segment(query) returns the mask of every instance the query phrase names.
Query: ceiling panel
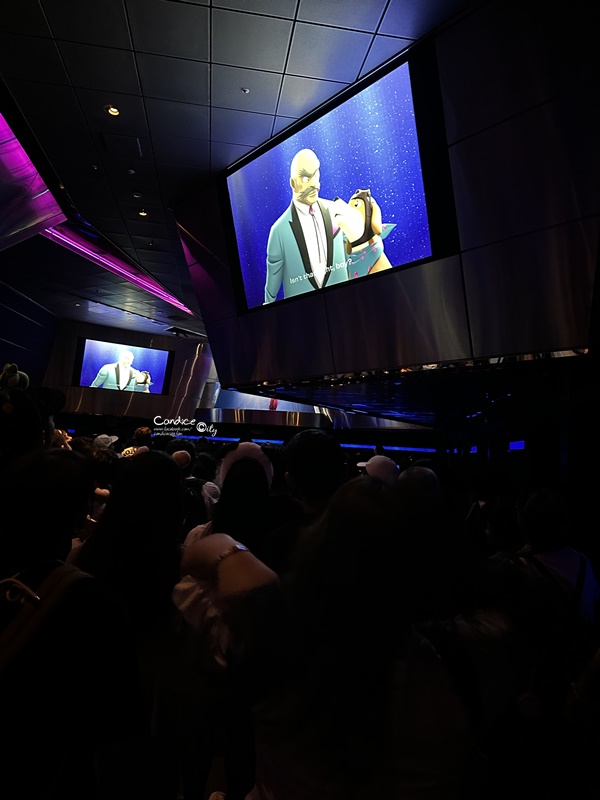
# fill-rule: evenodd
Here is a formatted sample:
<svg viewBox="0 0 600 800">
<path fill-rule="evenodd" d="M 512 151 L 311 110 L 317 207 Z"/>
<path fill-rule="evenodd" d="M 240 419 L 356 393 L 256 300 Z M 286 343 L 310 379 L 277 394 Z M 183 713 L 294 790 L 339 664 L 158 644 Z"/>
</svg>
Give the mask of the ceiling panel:
<svg viewBox="0 0 600 800">
<path fill-rule="evenodd" d="M 0 31 L 12 32 L 29 36 L 42 36 L 51 37 L 51 33 L 39 3 L 35 0 L 20 0 L 20 2 L 12 4 L 10 11 L 6 10 L 0 15 Z"/>
<path fill-rule="evenodd" d="M 292 21 L 250 14 L 244 14 L 217 9 L 212 11 L 212 60 L 217 63 L 274 72 L 282 72 L 286 61 L 292 29 Z"/>
<path fill-rule="evenodd" d="M 282 81 L 282 74 L 266 73 L 223 65 L 213 65 L 211 72 L 211 102 L 214 107 L 230 108 L 248 111 L 271 114 L 275 113 Z"/>
<path fill-rule="evenodd" d="M 83 44 L 75 42 L 60 41 L 59 46 L 61 55 L 73 86 L 78 87 L 120 93 L 141 95 L 141 90 L 134 55 L 132 51 Z"/>
<path fill-rule="evenodd" d="M 154 136 L 153 141 L 154 152 L 157 159 L 177 165 L 184 165 L 199 169 L 210 169 L 209 159 L 210 145 L 209 141 L 179 136 Z"/>
<path fill-rule="evenodd" d="M 136 57 L 144 95 L 149 97 L 188 103 L 201 104 L 209 104 L 209 65 L 203 62 L 178 59 L 157 55 L 139 53 Z"/>
<path fill-rule="evenodd" d="M 190 138 L 209 140 L 210 136 L 210 110 L 208 106 L 181 102 L 177 102 L 148 98 L 145 103 L 148 120 L 153 136 L 179 136 L 183 135 Z"/>
<path fill-rule="evenodd" d="M 475 5 L 471 0 L 428 0 L 425 8 L 420 0 L 391 0 L 386 11 L 379 30 L 380 33 L 414 39 L 420 38 L 469 6 Z"/>
<path fill-rule="evenodd" d="M 347 83 L 353 82 L 358 76 L 373 38 L 371 34 L 356 31 L 298 23 L 295 27 L 287 68 L 287 72 L 301 77 L 318 78 Z"/>
<path fill-rule="evenodd" d="M 126 49 L 132 45 L 123 4 L 114 2 L 114 0 L 93 0 L 93 2 L 81 2 L 81 0 L 41 0 L 41 4 L 49 22 L 54 38 Z"/>
<path fill-rule="evenodd" d="M 367 3 L 362 0 L 347 0 L 340 6 L 337 14 L 331 14 L 331 6 L 318 0 L 302 0 L 297 19 L 307 22 L 369 32 L 375 32 L 379 26 L 385 8 L 388 4 L 387 0 L 371 0 Z"/>
<path fill-rule="evenodd" d="M 376 68 L 406 50 L 413 42 L 410 40 L 378 35 L 374 38 L 365 61 L 360 72 L 360 77 L 363 77 Z"/>
<path fill-rule="evenodd" d="M 211 139 L 221 142 L 248 145 L 259 145 L 270 137 L 274 121 L 273 117 L 269 115 L 226 109 L 215 108 L 212 112 L 211 119 Z"/>
<path fill-rule="evenodd" d="M 59 83 L 65 85 L 69 85 L 69 79 L 60 58 L 59 52 L 56 42 L 48 38 L 26 37 L 9 33 L 0 33 L 0 71 L 5 78 L 10 78 L 47 83 Z"/>
<path fill-rule="evenodd" d="M 212 7 L 226 8 L 234 10 L 247 11 L 259 14 L 269 15 L 284 18 L 293 19 L 297 5 L 297 0 L 213 0 Z"/>
<path fill-rule="evenodd" d="M 300 118 L 331 98 L 347 87 L 347 84 L 325 80 L 317 80 L 289 75 L 285 75 L 282 90 L 277 110 L 279 116 Z"/>
<path fill-rule="evenodd" d="M 163 0 L 127 0 L 127 6 L 135 49 L 141 52 L 151 53 L 185 59 L 209 61 L 209 12 L 206 7 L 183 3 L 168 3 Z"/>
</svg>

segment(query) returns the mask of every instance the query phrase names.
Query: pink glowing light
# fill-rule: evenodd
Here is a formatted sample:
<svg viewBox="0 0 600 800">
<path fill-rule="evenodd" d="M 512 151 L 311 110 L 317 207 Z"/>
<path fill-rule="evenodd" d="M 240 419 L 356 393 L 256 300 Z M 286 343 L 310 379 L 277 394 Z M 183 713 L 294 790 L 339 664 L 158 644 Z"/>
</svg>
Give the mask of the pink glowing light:
<svg viewBox="0 0 600 800">
<path fill-rule="evenodd" d="M 41 231 L 42 235 L 49 239 L 86 258 L 96 264 L 126 280 L 136 286 L 183 311 L 189 315 L 194 316 L 193 312 L 161 286 L 158 282 L 134 267 L 120 261 L 115 257 L 96 247 L 72 230 L 62 225 Z"/>
</svg>

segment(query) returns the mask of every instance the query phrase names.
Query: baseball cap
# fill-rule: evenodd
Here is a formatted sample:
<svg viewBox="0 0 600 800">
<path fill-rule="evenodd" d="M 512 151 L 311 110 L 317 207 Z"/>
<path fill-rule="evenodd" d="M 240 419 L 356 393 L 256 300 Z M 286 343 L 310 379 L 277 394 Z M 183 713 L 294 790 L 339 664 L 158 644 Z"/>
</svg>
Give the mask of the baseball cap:
<svg viewBox="0 0 600 800">
<path fill-rule="evenodd" d="M 367 461 L 358 463 L 357 467 L 365 470 L 366 474 L 370 476 L 389 483 L 394 483 L 397 479 L 399 472 L 399 468 L 395 461 L 387 456 L 377 455 L 371 458 Z"/>
<path fill-rule="evenodd" d="M 111 435 L 102 434 L 94 438 L 93 443 L 93 447 L 105 448 L 109 448 L 113 443 L 117 441 L 119 437 L 114 435 L 110 436 Z"/>
</svg>

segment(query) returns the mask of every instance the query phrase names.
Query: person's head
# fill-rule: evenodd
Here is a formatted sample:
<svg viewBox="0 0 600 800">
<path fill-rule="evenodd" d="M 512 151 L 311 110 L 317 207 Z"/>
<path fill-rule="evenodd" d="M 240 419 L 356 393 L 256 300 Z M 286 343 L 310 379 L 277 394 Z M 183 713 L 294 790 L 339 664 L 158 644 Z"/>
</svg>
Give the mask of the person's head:
<svg viewBox="0 0 600 800">
<path fill-rule="evenodd" d="M 309 149 L 303 149 L 296 154 L 292 160 L 290 170 L 290 183 L 293 193 L 294 199 L 298 202 L 310 205 L 317 201 L 320 187 L 320 163 L 315 153 Z"/>
<path fill-rule="evenodd" d="M 272 477 L 272 471 L 269 460 L 252 454 L 235 459 L 229 466 L 222 483 L 220 496 L 214 507 L 212 517 L 213 532 L 227 533 L 247 546 L 252 551 L 256 552 L 266 531 L 269 495 Z"/>
<path fill-rule="evenodd" d="M 381 589 L 381 576 L 395 553 L 402 552 L 401 537 L 398 529 L 399 509 L 396 495 L 392 487 L 379 479 L 366 475 L 353 478 L 343 483 L 332 495 L 325 510 L 301 543 L 298 554 L 298 566 L 305 570 L 307 564 L 312 574 L 311 579 L 320 574 L 323 579 L 323 589 L 328 595 L 333 584 L 344 585 L 349 592 L 360 583 L 365 587 L 367 580 L 376 582 Z M 372 553 L 377 562 L 375 574 L 366 564 Z M 332 602 L 343 601 L 332 593 Z M 394 568 L 397 572 L 400 568 L 395 564 Z M 356 601 L 363 604 L 363 598 Z"/>
<path fill-rule="evenodd" d="M 227 475 L 232 466 L 239 460 L 244 459 L 252 459 L 258 462 L 261 466 L 265 474 L 270 489 L 273 478 L 273 466 L 268 456 L 260 445 L 256 443 L 248 441 L 233 443 L 228 447 L 224 447 L 220 454 L 218 461 L 215 481 L 220 488 L 223 488 Z"/>
<path fill-rule="evenodd" d="M 134 354 L 130 351 L 122 351 L 119 355 L 119 364 L 124 367 L 129 367 L 132 363 L 134 359 Z"/>
<path fill-rule="evenodd" d="M 314 647 L 325 648 L 343 659 L 356 647 L 356 636 L 360 635 L 365 650 L 357 659 L 365 658 L 371 647 L 366 642 L 377 640 L 379 657 L 394 650 L 404 636 L 412 608 L 410 594 L 414 574 L 419 573 L 419 566 L 410 557 L 406 543 L 408 532 L 404 530 L 404 521 L 392 487 L 378 479 L 367 476 L 359 476 L 346 481 L 331 497 L 324 512 L 312 526 L 304 530 L 298 542 L 289 587 L 292 609 L 300 627 L 300 639 L 309 651 Z"/>
<path fill-rule="evenodd" d="M 286 445 L 284 451 L 284 463 L 286 471 L 286 479 L 292 493 L 300 500 L 307 511 L 321 511 L 331 496 L 347 477 L 348 473 L 346 462 L 341 446 L 330 433 L 319 429 L 307 429 L 294 435 Z"/>
<path fill-rule="evenodd" d="M 114 450 L 114 444 L 118 441 L 119 437 L 115 435 L 101 434 L 93 438 L 93 449 L 110 449 Z"/>
<path fill-rule="evenodd" d="M 141 426 L 136 428 L 134 432 L 133 440 L 136 447 L 142 446 L 146 446 L 150 447 L 152 443 L 152 431 L 150 427 L 145 426 Z"/>
<path fill-rule="evenodd" d="M 111 515 L 124 522 L 125 526 L 130 526 L 132 514 L 140 525 L 140 538 L 144 537 L 142 520 L 152 528 L 157 527 L 159 518 L 167 519 L 177 517 L 180 500 L 181 470 L 171 456 L 158 451 L 150 450 L 130 459 L 118 459 L 119 468 L 115 477 L 111 499 Z"/>
<path fill-rule="evenodd" d="M 200 451 L 202 452 L 197 452 L 192 469 L 192 476 L 201 480 L 213 482 L 216 476 L 217 464 L 216 458 L 210 453 Z"/>
<path fill-rule="evenodd" d="M 195 460 L 195 446 L 193 442 L 189 440 L 176 437 L 174 437 L 165 445 L 164 452 L 172 456 L 174 453 L 183 451 L 187 452 L 190 457 L 190 463 L 192 467 Z"/>
<path fill-rule="evenodd" d="M 118 454 L 110 447 L 98 447 L 93 449 L 89 454 L 91 460 L 92 470 L 96 483 L 98 487 L 107 488 L 113 484 L 115 476 L 120 464 L 120 459 Z"/>
<path fill-rule="evenodd" d="M 180 468 L 183 477 L 188 477 L 191 472 L 192 458 L 187 450 L 177 450 L 171 454 L 171 456 Z"/>
<path fill-rule="evenodd" d="M 398 477 L 398 485 L 400 490 L 415 503 L 424 508 L 434 506 L 440 503 L 442 494 L 440 481 L 434 470 L 428 467 L 416 465 L 408 467 L 402 470 Z"/>
<path fill-rule="evenodd" d="M 561 493 L 548 487 L 542 486 L 530 490 L 524 489 L 517 503 L 518 524 L 521 531 L 528 544 L 532 546 L 536 551 L 549 551 L 566 546 L 570 538 L 570 523 L 568 506 Z"/>
<path fill-rule="evenodd" d="M 84 455 L 91 455 L 95 448 L 92 437 L 86 436 L 76 436 L 71 439 L 69 443 L 72 450 L 76 451 Z"/>
</svg>

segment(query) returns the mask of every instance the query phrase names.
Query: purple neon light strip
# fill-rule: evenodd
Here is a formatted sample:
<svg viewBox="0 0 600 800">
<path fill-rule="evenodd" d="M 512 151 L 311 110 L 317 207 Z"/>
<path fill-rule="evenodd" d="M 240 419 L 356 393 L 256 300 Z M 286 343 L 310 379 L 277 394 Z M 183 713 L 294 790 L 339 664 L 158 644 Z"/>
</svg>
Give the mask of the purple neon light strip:
<svg viewBox="0 0 600 800">
<path fill-rule="evenodd" d="M 90 244 L 80 237 L 76 233 L 61 226 L 60 230 L 55 227 L 41 231 L 42 235 L 76 253 L 85 257 L 98 265 L 159 298 L 192 316 L 193 312 L 151 278 L 108 255 L 96 252 L 92 249 Z"/>
<path fill-rule="evenodd" d="M 69 229 L 58 225 L 66 221 L 66 217 L 1 113 L 0 114 L 0 165 L 4 168 L 13 184 L 22 188 L 12 207 L 4 208 L 4 218 L 0 227 L 0 232 L 9 239 L 11 244 L 38 233 L 88 259 L 190 315 L 195 316 L 188 308 L 150 277 L 107 254 L 95 252 L 87 241 Z M 7 219 L 11 226 L 6 233 L 1 229 L 7 226 Z"/>
</svg>

